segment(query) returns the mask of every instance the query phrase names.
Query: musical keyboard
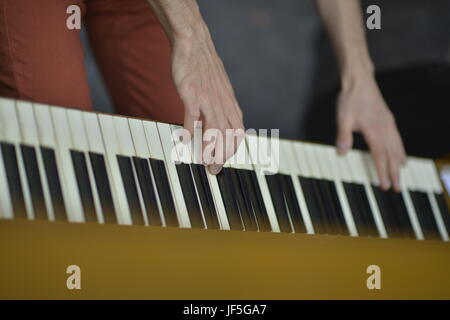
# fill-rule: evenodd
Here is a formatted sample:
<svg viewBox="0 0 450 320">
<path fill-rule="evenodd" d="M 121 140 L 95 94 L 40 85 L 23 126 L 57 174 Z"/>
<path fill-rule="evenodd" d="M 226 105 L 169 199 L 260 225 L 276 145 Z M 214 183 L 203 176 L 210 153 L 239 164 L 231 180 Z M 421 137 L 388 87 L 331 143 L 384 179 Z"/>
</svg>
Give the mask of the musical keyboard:
<svg viewBox="0 0 450 320">
<path fill-rule="evenodd" d="M 225 165 L 222 172 L 216 176 L 210 174 L 197 159 L 195 141 L 180 152 L 172 138 L 178 126 L 157 122 L 76 110 L 8 99 L 0 99 L 0 218 L 169 227 L 247 231 L 340 235 L 357 237 L 396 238 L 449 241 L 450 219 L 436 167 L 432 160 L 410 157 L 401 172 L 402 193 L 381 191 L 373 162 L 368 153 L 352 149 L 347 156 L 338 156 L 333 147 L 302 142 L 248 135 L 234 156 Z M 263 161 L 254 147 L 269 144 L 274 146 Z M 263 164 L 276 161 L 276 172 L 270 172 Z M 244 162 L 234 161 L 241 158 L 249 160 Z"/>
</svg>

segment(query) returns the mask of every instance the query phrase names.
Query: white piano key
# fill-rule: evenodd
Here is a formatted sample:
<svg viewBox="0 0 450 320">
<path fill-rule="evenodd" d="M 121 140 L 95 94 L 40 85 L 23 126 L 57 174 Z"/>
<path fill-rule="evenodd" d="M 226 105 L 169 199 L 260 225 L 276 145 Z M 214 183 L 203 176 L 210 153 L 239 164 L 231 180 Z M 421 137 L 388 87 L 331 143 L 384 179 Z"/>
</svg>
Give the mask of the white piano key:
<svg viewBox="0 0 450 320">
<path fill-rule="evenodd" d="M 185 164 L 192 164 L 194 160 L 193 153 L 192 154 L 193 144 L 192 146 L 193 139 L 191 139 L 189 143 L 184 144 L 184 148 L 178 148 L 176 149 L 179 161 Z M 193 175 L 192 170 L 190 170 L 191 176 L 195 190 L 196 197 L 200 210 L 202 216 L 203 224 L 206 228 L 207 225 L 204 212 L 201 203 L 198 190 L 196 185 L 194 176 Z M 177 132 L 182 134 L 184 131 L 183 127 L 175 125 L 171 125 L 172 136 L 177 136 Z M 180 139 L 183 137 L 178 135 Z"/>
<path fill-rule="evenodd" d="M 230 227 L 223 200 L 222 196 L 216 175 L 210 173 L 209 170 L 205 170 L 211 192 L 215 206 L 216 212 L 218 217 L 219 225 L 221 230 L 230 230 Z M 203 165 L 203 154 L 202 156 L 203 148 L 203 131 L 202 127 L 196 127 L 194 132 L 194 136 L 192 140 L 191 148 L 192 160 L 194 164 Z M 245 141 L 241 142 L 245 144 Z M 224 166 L 227 167 L 228 165 Z"/>
<path fill-rule="evenodd" d="M 58 166 L 62 169 L 61 179 L 65 182 L 62 183 L 62 189 L 66 204 L 66 208 L 68 216 L 68 220 L 72 222 L 85 222 L 84 218 L 80 195 L 79 192 L 71 156 L 70 150 L 72 147 L 72 141 L 69 126 L 66 115 L 66 109 L 55 107 L 50 107 L 50 111 L 55 132 L 57 146 L 55 152 L 58 154 L 57 161 Z"/>
<path fill-rule="evenodd" d="M 117 134 L 114 125 L 113 116 L 102 114 L 98 114 L 98 118 L 103 139 L 106 153 L 105 153 L 110 173 L 111 181 L 111 187 L 115 196 L 115 206 L 117 214 L 117 219 L 119 224 L 128 225 L 132 224 L 129 206 L 128 204 L 120 170 L 118 163 L 117 156 L 120 152 Z"/>
<path fill-rule="evenodd" d="M 101 130 L 97 114 L 89 112 L 83 112 L 82 114 L 84 126 L 86 133 L 89 149 L 91 152 L 99 154 L 105 154 L 105 149 Z"/>
<path fill-rule="evenodd" d="M 411 181 L 409 169 L 409 160 L 400 170 L 400 183 L 401 191 L 410 219 L 417 240 L 423 240 L 424 238 L 423 232 L 420 225 L 414 205 L 410 196 L 409 190 L 413 188 Z"/>
<path fill-rule="evenodd" d="M 114 171 L 111 167 L 111 163 L 108 159 L 108 154 L 104 145 L 104 140 L 101 129 L 98 117 L 96 113 L 88 112 L 82 112 L 82 118 L 87 139 L 88 147 L 88 151 L 97 154 L 104 156 L 105 162 L 105 166 L 107 174 L 108 184 L 110 188 L 112 200 L 114 208 L 114 212 L 117 221 L 120 225 L 122 219 L 119 210 L 123 197 L 118 195 L 117 189 L 113 177 Z M 102 220 L 99 220 L 100 224 L 105 222 L 103 208 L 102 209 Z"/>
<path fill-rule="evenodd" d="M 3 159 L 3 155 L 0 149 L 0 218 L 4 218 L 11 219 L 14 217 L 13 210 L 12 202 L 11 201 L 9 188 L 6 175 Z M 0 139 L 1 141 L 1 136 Z"/>
<path fill-rule="evenodd" d="M 281 154 L 280 157 L 280 173 L 290 175 L 294 188 L 297 201 L 299 205 L 305 227 L 308 234 L 313 234 L 315 233 L 314 229 L 306 202 L 301 185 L 299 180 L 300 172 L 296 159 L 294 148 L 294 142 L 286 141 L 280 141 Z"/>
<path fill-rule="evenodd" d="M 298 166 L 300 173 L 300 175 L 307 178 L 312 177 L 312 170 L 310 167 L 309 162 L 307 156 L 305 152 L 304 143 L 303 143 L 298 142 L 294 143 L 294 150 L 296 158 L 296 162 Z"/>
<path fill-rule="evenodd" d="M 252 162 L 260 189 L 263 200 L 267 213 L 272 232 L 280 232 L 280 228 L 278 222 L 270 193 L 267 183 L 267 181 L 264 174 L 268 168 L 266 164 L 271 163 L 272 160 L 265 158 L 269 158 L 272 156 L 270 154 L 266 154 L 259 148 L 266 148 L 270 143 L 270 138 L 260 136 L 252 135 L 247 135 L 245 140 L 249 151 L 249 155 Z M 278 163 L 275 163 L 273 167 L 279 167 Z M 273 151 L 270 149 L 265 149 L 268 150 Z M 269 169 L 270 173 L 272 171 Z M 270 168 L 272 169 L 272 165 Z"/>
<path fill-rule="evenodd" d="M 4 218 L 11 219 L 14 217 L 13 207 L 8 183 L 5 169 L 3 159 L 3 155 L 0 148 L 0 218 Z M 7 118 L 3 118 L 3 113 L 1 113 L 1 109 L 8 104 L 14 105 L 14 100 L 2 98 L 0 98 L 0 141 L 2 142 L 6 141 L 5 132 L 6 126 Z"/>
<path fill-rule="evenodd" d="M 425 166 L 427 167 L 428 177 L 430 185 L 431 188 L 433 192 L 438 193 L 443 193 L 441 181 L 439 177 L 438 171 L 435 164 L 432 160 L 426 160 Z"/>
<path fill-rule="evenodd" d="M 308 165 L 310 172 L 311 177 L 318 179 L 322 179 L 324 178 L 319 165 L 315 156 L 314 148 L 312 144 L 306 143 L 301 143 L 303 147 L 304 161 L 309 164 Z"/>
<path fill-rule="evenodd" d="M 169 168 L 165 159 L 160 137 L 156 122 L 150 121 L 142 121 L 144 129 L 145 137 L 148 147 L 150 155 L 150 158 L 161 161 L 165 164 L 164 165 L 165 169 L 168 175 L 168 179 L 170 179 L 169 173 Z M 169 182 L 169 186 L 170 192 L 173 197 L 175 208 L 177 208 L 176 200 L 174 194 L 175 196 L 175 191 L 173 185 Z M 160 211 L 163 212 L 160 202 L 160 198 L 158 196 L 158 202 Z M 167 227 L 167 223 L 163 214 L 163 225 Z M 153 176 L 152 177 L 153 186 L 157 184 L 156 183 Z M 178 219 L 178 213 L 177 215 L 177 221 Z"/>
<path fill-rule="evenodd" d="M 205 170 L 211 192 L 215 206 L 217 214 L 220 227 L 221 230 L 230 230 L 229 223 L 219 186 L 216 175 L 211 174 L 209 170 Z M 203 165 L 203 127 L 196 127 L 194 130 L 194 136 L 192 140 L 191 148 L 192 160 L 194 164 Z M 242 142 L 245 143 L 245 141 Z"/>
<path fill-rule="evenodd" d="M 31 146 L 35 148 L 37 162 L 44 198 L 45 205 L 48 219 L 53 221 L 55 219 L 53 206 L 52 202 L 43 159 L 40 147 L 39 135 L 38 132 L 37 125 L 34 114 L 34 108 L 32 104 L 23 102 L 17 102 L 16 107 L 17 112 L 22 135 L 24 144 Z M 51 128 L 47 129 L 51 131 Z"/>
<path fill-rule="evenodd" d="M 124 117 L 120 116 L 113 117 L 115 130 L 118 138 L 120 153 L 120 155 L 128 157 L 132 159 L 132 157 L 136 156 L 136 153 L 130 130 L 128 119 Z M 147 212 L 145 207 L 141 189 L 138 178 L 135 166 L 134 161 L 131 161 L 131 165 L 133 173 L 134 181 L 137 191 L 140 205 L 140 209 L 145 225 L 149 225 Z"/>
<path fill-rule="evenodd" d="M 348 155 L 338 155 L 336 151 L 333 151 L 334 155 L 334 159 L 336 164 L 337 171 L 336 172 L 338 173 L 341 180 L 348 183 L 353 182 L 352 176 L 348 163 Z"/>
<path fill-rule="evenodd" d="M 141 120 L 129 118 L 128 121 L 131 134 L 133 142 L 134 149 L 138 157 L 147 159 L 151 157 L 150 151 L 148 147 L 143 124 Z"/>
<path fill-rule="evenodd" d="M 42 104 L 34 103 L 33 105 L 34 113 L 36 124 L 40 145 L 43 147 L 53 150 L 55 158 L 56 164 L 57 174 L 59 179 L 64 205 L 67 211 L 70 204 L 68 203 L 69 199 L 65 196 L 69 191 L 65 185 L 64 174 L 64 167 L 58 164 L 62 162 L 61 154 L 58 150 L 53 122 L 49 106 Z M 53 214 L 57 213 L 53 211 Z M 69 219 L 69 216 L 66 218 Z"/>
<path fill-rule="evenodd" d="M 172 134 L 171 129 L 169 124 L 161 123 L 157 123 L 158 130 L 162 145 L 165 158 L 166 167 L 171 184 L 173 192 L 178 220 L 180 227 L 185 228 L 191 228 L 191 225 L 184 198 L 182 190 L 178 176 L 177 171 L 175 164 L 179 161 L 177 152 L 176 152 L 172 138 Z"/>
<path fill-rule="evenodd" d="M 340 204 L 343 212 L 347 227 L 351 236 L 358 236 L 358 232 L 354 221 L 350 206 L 344 188 L 341 178 L 340 171 L 338 165 L 338 157 L 334 148 L 322 146 L 318 146 L 316 149 L 318 158 L 323 159 L 322 164 L 326 171 L 326 175 L 328 176 L 330 180 L 334 181 Z"/>
<path fill-rule="evenodd" d="M 22 139 L 18 117 L 15 105 L 18 103 L 12 100 L 8 100 L 8 102 L 5 102 L 0 109 L 1 114 L 0 117 L 7 120 L 3 122 L 3 128 L 4 138 L 7 143 L 13 144 L 16 152 L 17 161 L 20 177 L 26 210 L 27 215 L 28 219 L 34 219 L 34 211 L 31 198 L 23 157 L 21 148 L 20 147 L 20 143 L 22 143 Z"/>
<path fill-rule="evenodd" d="M 227 162 L 232 168 L 244 170 L 253 170 L 253 166 L 251 163 L 251 159 L 249 153 L 247 149 L 247 144 L 243 141 L 242 141 L 235 153 L 230 158 Z"/>
<path fill-rule="evenodd" d="M 156 160 L 160 160 L 165 162 L 164 152 L 162 146 L 160 137 L 156 123 L 152 121 L 143 121 L 144 130 L 146 139 L 148 146 L 151 158 Z"/>
<path fill-rule="evenodd" d="M 93 198 L 97 221 L 102 224 L 104 223 L 104 217 L 102 207 L 101 205 L 94 174 L 90 159 L 88 153 L 90 149 L 85 127 L 83 120 L 83 113 L 85 114 L 88 112 L 82 112 L 78 110 L 72 109 L 67 109 L 67 113 L 66 113 L 70 129 L 73 145 L 73 150 L 79 151 L 83 153 L 87 168 L 88 172 L 88 176 L 90 183 L 91 190 Z"/>
<path fill-rule="evenodd" d="M 50 107 L 42 104 L 34 103 L 33 106 L 36 124 L 39 140 L 40 145 L 48 148 L 55 149 L 57 146 L 55 134 L 53 126 L 53 123 L 50 111 Z"/>
<path fill-rule="evenodd" d="M 420 240 L 424 240 L 424 235 L 417 217 L 417 214 L 408 190 L 410 188 L 414 188 L 414 184 L 411 184 L 410 169 L 408 169 L 410 160 L 408 160 L 407 164 L 402 168 L 400 170 L 400 182 L 402 191 L 401 191 L 404 202 L 408 213 L 409 219 L 415 235 L 416 239 Z M 380 186 L 378 175 L 376 171 L 376 167 L 371 155 L 365 152 L 364 157 L 364 164 L 370 180 L 372 184 L 376 186 Z"/>
<path fill-rule="evenodd" d="M 193 160 L 191 152 L 190 143 L 179 143 L 176 148 L 173 149 L 176 151 L 178 159 L 181 163 L 188 164 L 192 164 Z M 184 131 L 183 127 L 175 125 L 170 125 L 171 132 L 173 138 L 174 136 L 177 141 L 185 140 L 184 139 L 188 137 L 183 137 Z M 174 147 L 175 147 L 175 143 L 174 142 Z"/>
<path fill-rule="evenodd" d="M 220 229 L 223 230 L 230 230 L 229 222 L 218 183 L 216 175 L 211 174 L 208 170 L 205 170 L 208 181 L 208 185 L 210 189 L 214 203 L 219 223 Z M 202 129 L 201 127 L 195 128 L 195 132 L 191 142 L 188 146 L 191 156 L 192 163 L 199 165 L 203 164 L 202 163 Z M 206 226 L 206 221 L 204 221 Z"/>
<path fill-rule="evenodd" d="M 128 156 L 130 157 L 135 155 L 135 151 L 129 126 L 128 119 L 124 117 L 118 116 L 114 116 L 113 119 L 114 125 L 116 132 L 120 153 L 122 155 Z"/>
<path fill-rule="evenodd" d="M 428 196 L 436 223 L 440 234 L 443 241 L 449 241 L 449 236 L 446 229 L 441 213 L 434 194 L 436 186 L 434 182 L 434 164 L 431 160 L 419 159 L 417 161 L 417 166 L 420 173 L 421 179 L 426 189 L 426 192 Z"/>
<path fill-rule="evenodd" d="M 364 185 L 365 190 L 378 232 L 381 238 L 386 238 L 388 237 L 386 229 L 384 225 L 380 211 L 371 185 L 375 183 L 375 181 L 371 181 L 368 176 L 369 171 L 374 169 L 374 165 L 373 160 L 369 154 L 361 151 L 352 150 L 348 153 L 347 158 L 351 174 L 355 182 L 359 183 Z"/>
<path fill-rule="evenodd" d="M 144 129 L 144 123 L 142 120 L 134 119 L 128 119 L 130 130 L 132 136 L 134 147 L 137 157 L 145 159 L 153 158 L 149 149 L 149 144 Z M 167 226 L 163 212 L 163 210 L 159 195 L 159 191 L 157 187 L 154 175 L 153 170 L 150 164 L 147 159 L 148 166 L 150 173 L 152 181 L 151 181 L 155 195 L 159 215 L 163 226 Z M 156 136 L 152 136 L 152 145 L 158 144 L 157 149 L 161 149 L 158 133 L 156 129 L 155 132 Z"/>
</svg>

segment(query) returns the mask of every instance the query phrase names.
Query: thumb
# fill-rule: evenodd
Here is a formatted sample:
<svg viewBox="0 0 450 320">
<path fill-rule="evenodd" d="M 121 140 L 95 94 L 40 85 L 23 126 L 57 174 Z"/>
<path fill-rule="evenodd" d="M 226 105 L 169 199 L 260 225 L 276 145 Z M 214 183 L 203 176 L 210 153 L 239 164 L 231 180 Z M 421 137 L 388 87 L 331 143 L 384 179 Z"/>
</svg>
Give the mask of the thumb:
<svg viewBox="0 0 450 320">
<path fill-rule="evenodd" d="M 352 147 L 353 143 L 353 125 L 351 120 L 349 117 L 345 117 L 339 120 L 338 119 L 337 128 L 337 133 L 336 144 L 337 150 L 339 154 L 344 154 L 348 152 Z"/>
</svg>

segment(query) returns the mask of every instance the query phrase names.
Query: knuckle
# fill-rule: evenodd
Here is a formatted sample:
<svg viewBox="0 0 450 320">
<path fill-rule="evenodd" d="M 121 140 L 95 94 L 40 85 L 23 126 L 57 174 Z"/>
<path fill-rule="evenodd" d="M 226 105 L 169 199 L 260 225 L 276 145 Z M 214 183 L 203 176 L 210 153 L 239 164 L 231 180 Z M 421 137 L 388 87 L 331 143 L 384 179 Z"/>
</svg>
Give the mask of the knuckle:
<svg viewBox="0 0 450 320">
<path fill-rule="evenodd" d="M 200 112 L 199 108 L 195 107 L 190 106 L 192 107 L 187 107 L 186 112 L 187 115 L 192 118 L 199 118 L 200 116 Z"/>
</svg>

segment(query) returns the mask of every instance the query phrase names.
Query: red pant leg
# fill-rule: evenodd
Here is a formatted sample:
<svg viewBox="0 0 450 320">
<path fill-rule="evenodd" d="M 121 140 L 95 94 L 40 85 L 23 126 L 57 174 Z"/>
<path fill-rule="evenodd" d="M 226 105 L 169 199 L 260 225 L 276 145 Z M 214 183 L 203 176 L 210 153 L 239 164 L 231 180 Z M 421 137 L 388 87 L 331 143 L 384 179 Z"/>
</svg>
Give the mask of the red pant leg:
<svg viewBox="0 0 450 320">
<path fill-rule="evenodd" d="M 84 12 L 84 0 L 65 1 L 57 0 L 0 0 L 0 96 L 34 101 L 42 103 L 84 109 L 91 109 L 91 104 L 84 65 L 84 58 L 83 49 L 79 39 L 79 30 L 69 30 L 65 24 L 68 16 L 66 12 L 68 5 L 74 4 L 80 6 Z"/>
<path fill-rule="evenodd" d="M 116 111 L 121 114 L 175 123 L 183 123 L 183 105 L 172 82 L 169 41 L 146 0 L 87 0 L 87 8 L 86 21 L 92 47 L 106 84 L 113 99 Z"/>
</svg>

